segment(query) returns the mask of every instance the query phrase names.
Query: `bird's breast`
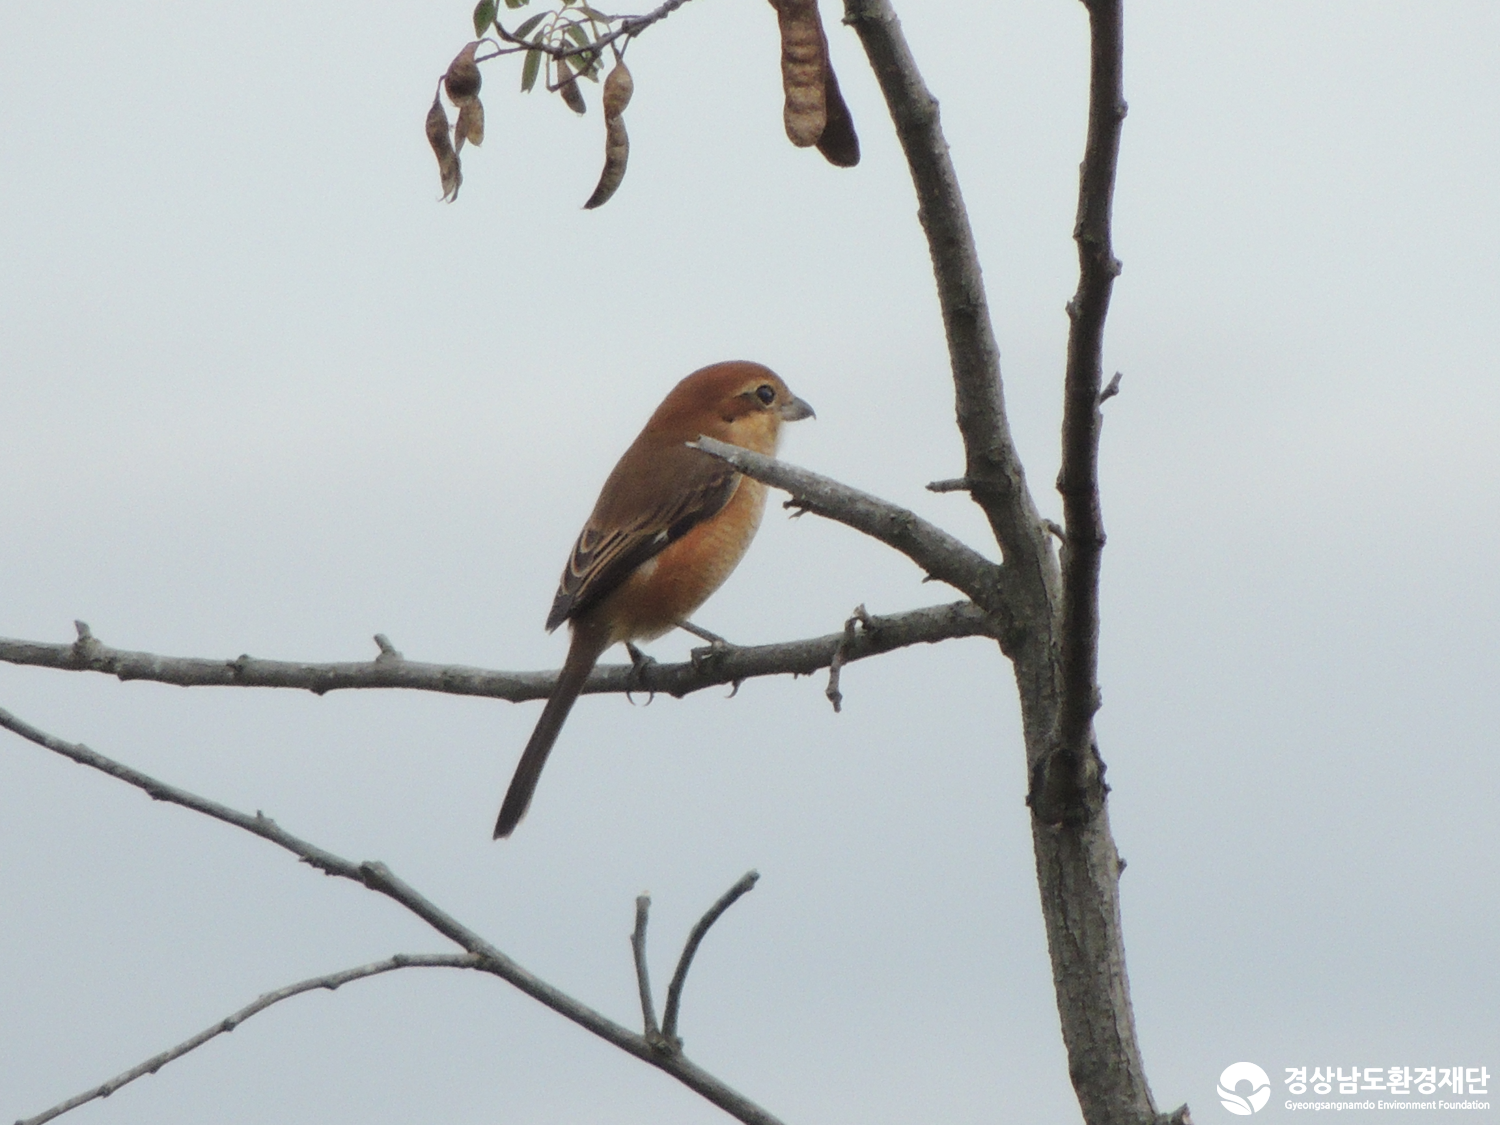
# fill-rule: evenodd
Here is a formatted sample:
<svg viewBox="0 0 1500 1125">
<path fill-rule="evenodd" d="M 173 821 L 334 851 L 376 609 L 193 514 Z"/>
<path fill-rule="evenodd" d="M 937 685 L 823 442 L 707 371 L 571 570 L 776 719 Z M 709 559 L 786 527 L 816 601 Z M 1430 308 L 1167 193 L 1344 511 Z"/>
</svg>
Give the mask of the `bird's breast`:
<svg viewBox="0 0 1500 1125">
<path fill-rule="evenodd" d="M 635 570 L 600 608 L 605 619 L 611 622 L 612 641 L 648 640 L 661 636 L 691 616 L 727 579 L 744 555 L 759 526 L 766 502 L 766 485 L 742 476 L 732 497 L 718 513 L 699 524 Z"/>
</svg>

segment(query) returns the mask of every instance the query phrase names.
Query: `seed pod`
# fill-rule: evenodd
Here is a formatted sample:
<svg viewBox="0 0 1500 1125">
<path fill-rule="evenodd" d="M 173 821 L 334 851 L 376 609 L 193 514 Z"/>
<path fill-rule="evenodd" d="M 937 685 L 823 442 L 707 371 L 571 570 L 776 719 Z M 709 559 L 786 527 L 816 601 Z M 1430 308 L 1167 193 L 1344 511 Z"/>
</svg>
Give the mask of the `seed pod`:
<svg viewBox="0 0 1500 1125">
<path fill-rule="evenodd" d="M 837 167 L 851 167 L 858 164 L 860 157 L 859 142 L 848 107 L 842 97 L 834 71 L 827 59 L 825 42 L 825 92 L 827 112 L 827 120 L 825 128 L 817 143 L 817 148 L 828 161 Z"/>
<path fill-rule="evenodd" d="M 459 111 L 454 133 L 454 146 L 455 154 L 461 151 L 466 141 L 478 145 L 482 144 L 484 133 L 484 113 L 478 95 L 483 80 L 475 59 L 478 42 L 471 42 L 454 58 L 444 76 L 443 85 L 451 101 L 457 106 Z"/>
<path fill-rule="evenodd" d="M 622 182 L 629 154 L 629 140 L 623 120 L 623 112 L 633 95 L 633 77 L 622 60 L 618 60 L 605 80 L 602 97 L 606 128 L 605 163 L 596 189 L 584 206 L 586 210 L 599 207 L 610 199 Z"/>
<path fill-rule="evenodd" d="M 784 122 L 787 135 L 794 145 L 805 147 L 814 145 L 825 130 L 827 118 L 824 74 L 825 70 L 826 48 L 816 0 L 770 0 L 777 12 L 781 39 L 781 64 L 784 93 Z"/>
<path fill-rule="evenodd" d="M 477 41 L 468 44 L 452 61 L 444 77 L 444 86 L 449 98 L 457 105 L 462 105 L 465 100 L 477 97 L 482 83 L 482 76 L 475 59 L 475 53 L 479 45 Z"/>
<path fill-rule="evenodd" d="M 579 89 L 568 61 L 558 57 L 556 64 L 558 83 L 558 91 L 567 106 L 577 114 L 584 115 L 587 110 L 587 105 Z"/>
<path fill-rule="evenodd" d="M 619 117 L 625 110 L 633 94 L 633 77 L 622 60 L 617 62 L 605 80 L 602 98 L 604 111 L 606 118 Z"/>
<path fill-rule="evenodd" d="M 629 142 L 622 116 L 617 115 L 606 119 L 606 133 L 605 164 L 594 192 L 583 206 L 586 210 L 596 208 L 607 202 L 616 191 L 622 182 L 629 154 Z"/>
<path fill-rule="evenodd" d="M 460 152 L 466 140 L 477 146 L 483 144 L 484 134 L 484 110 L 479 98 L 472 98 L 460 105 L 454 132 L 456 140 L 455 149 Z"/>
<path fill-rule="evenodd" d="M 455 200 L 462 180 L 459 158 L 450 140 L 448 121 L 439 96 L 435 94 L 434 101 L 426 117 L 426 133 L 439 165 L 444 200 L 449 201 Z"/>
</svg>

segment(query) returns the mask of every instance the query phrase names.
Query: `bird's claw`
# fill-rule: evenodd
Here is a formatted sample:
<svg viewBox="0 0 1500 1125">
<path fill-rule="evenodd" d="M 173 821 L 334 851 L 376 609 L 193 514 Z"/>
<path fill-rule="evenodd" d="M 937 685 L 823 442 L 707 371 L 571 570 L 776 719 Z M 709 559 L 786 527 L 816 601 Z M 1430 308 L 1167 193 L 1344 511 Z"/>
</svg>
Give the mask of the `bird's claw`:
<svg viewBox="0 0 1500 1125">
<path fill-rule="evenodd" d="M 649 681 L 650 677 L 649 671 L 657 662 L 654 658 L 644 653 L 632 643 L 627 642 L 626 647 L 632 662 L 632 668 L 627 680 L 626 696 L 628 701 L 634 705 L 633 692 L 642 689 L 648 692 L 647 706 L 654 700 L 655 688 Z"/>
</svg>

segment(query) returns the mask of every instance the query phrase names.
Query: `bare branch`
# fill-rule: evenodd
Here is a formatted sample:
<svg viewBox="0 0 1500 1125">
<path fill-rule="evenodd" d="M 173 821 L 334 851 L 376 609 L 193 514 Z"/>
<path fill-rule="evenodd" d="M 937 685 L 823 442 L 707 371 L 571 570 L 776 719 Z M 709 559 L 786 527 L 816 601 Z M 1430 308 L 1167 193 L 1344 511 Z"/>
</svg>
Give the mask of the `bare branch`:
<svg viewBox="0 0 1500 1125">
<path fill-rule="evenodd" d="M 91 636 L 74 644 L 51 644 L 0 638 L 0 662 L 113 675 L 123 681 L 142 680 L 186 686 L 229 686 L 303 689 L 319 694 L 341 689 L 407 689 L 487 697 L 519 702 L 550 697 L 556 682 L 557 672 L 506 672 L 406 660 L 385 640 L 380 657 L 366 662 L 315 663 L 267 660 L 243 656 L 233 660 L 168 656 L 109 648 Z M 702 689 L 772 675 L 807 675 L 828 667 L 845 636 L 842 632 L 770 645 L 717 647 L 698 660 L 651 667 L 651 687 L 679 698 Z M 954 602 L 871 619 L 872 628 L 862 633 L 857 644 L 845 646 L 845 663 L 916 644 L 969 636 L 998 636 L 999 622 L 971 602 Z M 597 666 L 582 690 L 585 694 L 622 693 L 641 688 L 629 664 Z"/>
<path fill-rule="evenodd" d="M 936 493 L 945 493 L 970 490 L 971 482 L 965 477 L 960 477 L 930 482 L 925 486 L 927 490 Z"/>
<path fill-rule="evenodd" d="M 495 975 L 591 1033 L 667 1073 L 747 1125 L 781 1125 L 775 1117 L 678 1053 L 661 1052 L 656 1046 L 527 971 L 488 942 L 436 906 L 378 862 L 355 863 L 290 834 L 260 812 L 253 816 L 172 786 L 78 744 L 65 742 L 0 709 L 0 725 L 33 743 L 142 789 L 152 798 L 173 803 L 243 829 L 281 847 L 324 873 L 349 879 L 391 898 L 474 956 L 476 969 Z"/>
<path fill-rule="evenodd" d="M 1000 374 L 999 356 L 973 235 L 939 118 L 938 104 L 924 82 L 888 0 L 845 0 L 845 20 L 858 34 L 879 83 L 905 155 L 917 195 L 919 219 L 927 237 L 950 356 L 956 399 L 957 423 L 965 444 L 967 489 L 986 514 L 1006 563 L 1026 570 L 1019 578 L 1031 591 L 1026 602 L 1050 602 L 1050 548 L 1025 481 L 1024 471 L 1009 429 Z"/>
<path fill-rule="evenodd" d="M 160 1068 L 221 1035 L 233 1031 L 244 1021 L 277 1003 L 302 993 L 319 989 L 335 990 L 346 983 L 403 968 L 424 967 L 481 968 L 481 959 L 469 954 L 434 954 L 420 955 L 398 954 L 389 959 L 305 980 L 268 993 L 175 1047 L 160 1053 L 100 1085 L 30 1118 L 18 1121 L 15 1125 L 40 1125 L 93 1100 L 107 1097 L 134 1080 L 157 1072 Z"/>
<path fill-rule="evenodd" d="M 752 889 L 760 877 L 757 871 L 751 870 L 743 876 L 703 915 L 690 933 L 669 986 L 661 1033 L 663 1038 L 673 1051 L 681 1051 L 682 1040 L 676 1034 L 681 997 L 687 974 L 697 950 L 708 930 L 727 910 L 737 900 Z"/>
<path fill-rule="evenodd" d="M 643 1029 L 645 1038 L 649 1041 L 656 1041 L 661 1037 L 655 1014 L 646 956 L 646 930 L 651 899 L 649 895 L 643 894 L 636 898 L 635 924 L 631 939 L 634 963 L 643 1015 Z"/>
<path fill-rule="evenodd" d="M 749 476 L 791 494 L 789 506 L 810 511 L 865 533 L 906 555 L 931 577 L 950 584 L 993 613 L 1004 614 L 1007 606 L 1000 589 L 1000 567 L 946 532 L 904 508 L 805 469 L 707 437 L 701 437 L 690 445 L 722 460 Z"/>
<path fill-rule="evenodd" d="M 1122 123 L 1126 112 L 1122 83 L 1121 0 L 1087 0 L 1091 27 L 1091 74 L 1088 129 L 1081 170 L 1075 236 L 1079 259 L 1079 286 L 1068 306 L 1070 328 L 1065 379 L 1062 459 L 1057 485 L 1063 500 L 1066 537 L 1062 557 L 1061 625 L 1059 630 L 1061 691 L 1055 751 L 1058 759 L 1044 764 L 1051 775 L 1034 788 L 1033 810 L 1046 819 L 1093 814 L 1103 805 L 1103 788 L 1092 750 L 1092 720 L 1101 703 L 1097 679 L 1100 566 L 1105 539 L 1098 485 L 1098 453 L 1101 425 L 1103 331 L 1113 284 L 1121 269 L 1111 246 L 1111 210 Z"/>
</svg>

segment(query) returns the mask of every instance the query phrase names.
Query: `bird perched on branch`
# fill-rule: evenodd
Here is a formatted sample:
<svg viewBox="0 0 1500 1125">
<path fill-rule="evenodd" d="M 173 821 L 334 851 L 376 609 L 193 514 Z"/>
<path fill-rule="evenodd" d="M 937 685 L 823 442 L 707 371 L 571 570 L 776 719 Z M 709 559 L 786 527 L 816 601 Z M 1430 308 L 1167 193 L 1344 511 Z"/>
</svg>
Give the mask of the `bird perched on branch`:
<svg viewBox="0 0 1500 1125">
<path fill-rule="evenodd" d="M 767 455 L 775 455 L 783 423 L 813 416 L 813 410 L 766 367 L 742 360 L 705 366 L 674 386 L 608 477 L 564 571 L 546 623 L 548 632 L 569 621 L 573 636 L 559 679 L 523 752 L 500 811 L 493 837 L 508 837 L 527 810 L 545 761 L 585 681 L 603 652 L 616 643 L 655 639 L 683 623 L 728 577 L 743 556 L 758 527 L 766 501 L 766 487 L 687 444 L 704 435 Z"/>
</svg>

